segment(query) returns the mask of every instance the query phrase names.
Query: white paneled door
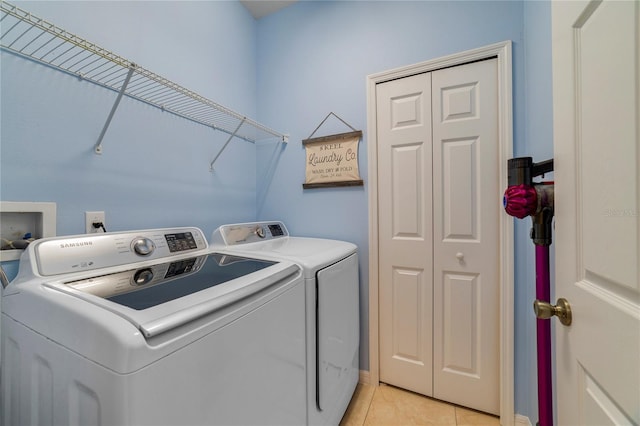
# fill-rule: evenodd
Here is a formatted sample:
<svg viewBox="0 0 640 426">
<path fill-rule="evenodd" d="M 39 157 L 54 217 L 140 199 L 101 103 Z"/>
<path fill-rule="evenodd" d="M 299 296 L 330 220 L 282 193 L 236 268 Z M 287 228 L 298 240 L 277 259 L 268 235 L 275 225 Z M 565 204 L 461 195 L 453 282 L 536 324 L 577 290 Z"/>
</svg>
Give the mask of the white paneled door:
<svg viewBox="0 0 640 426">
<path fill-rule="evenodd" d="M 434 397 L 495 414 L 499 412 L 499 218 L 502 213 L 498 157 L 498 123 L 497 66 L 495 59 L 433 72 L 433 127 L 434 249 Z"/>
<path fill-rule="evenodd" d="M 555 319 L 556 342 L 557 423 L 561 425 L 640 425 L 640 129 L 640 3 L 636 1 L 552 2 L 554 119 L 556 271 L 555 296 L 568 299 L 573 315 L 572 325 L 564 326 Z"/>
<path fill-rule="evenodd" d="M 379 244 L 380 381 L 493 414 L 499 414 L 499 223 L 501 191 L 499 179 L 497 61 L 492 59 L 377 84 Z"/>
<path fill-rule="evenodd" d="M 378 131 L 379 250 L 380 314 L 380 380 L 426 395 L 432 395 L 433 293 L 432 166 L 431 105 L 431 73 L 425 73 L 377 85 Z"/>
</svg>

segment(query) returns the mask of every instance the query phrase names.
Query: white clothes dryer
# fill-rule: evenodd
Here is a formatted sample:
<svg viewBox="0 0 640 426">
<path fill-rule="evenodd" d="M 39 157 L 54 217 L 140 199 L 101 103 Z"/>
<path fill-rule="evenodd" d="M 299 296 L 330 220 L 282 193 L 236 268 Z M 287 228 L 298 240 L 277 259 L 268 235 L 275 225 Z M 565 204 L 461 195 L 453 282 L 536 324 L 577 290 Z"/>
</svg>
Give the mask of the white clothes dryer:
<svg viewBox="0 0 640 426">
<path fill-rule="evenodd" d="M 202 231 L 196 228 L 175 228 L 42 239 L 32 243 L 21 257 L 19 274 L 2 293 L 2 373 L 0 422 L 6 426 L 55 424 L 60 425 L 298 425 L 306 423 L 305 373 L 305 289 L 300 267 L 289 261 L 251 258 L 211 252 Z"/>
<path fill-rule="evenodd" d="M 302 266 L 306 291 L 307 390 L 307 425 L 338 425 L 345 412 L 359 379 L 359 279 L 357 246 L 349 242 L 315 238 L 291 237 L 283 222 L 273 221 L 224 225 L 214 231 L 210 242 L 213 250 L 242 256 L 254 256 L 280 261 L 287 260 Z"/>
</svg>

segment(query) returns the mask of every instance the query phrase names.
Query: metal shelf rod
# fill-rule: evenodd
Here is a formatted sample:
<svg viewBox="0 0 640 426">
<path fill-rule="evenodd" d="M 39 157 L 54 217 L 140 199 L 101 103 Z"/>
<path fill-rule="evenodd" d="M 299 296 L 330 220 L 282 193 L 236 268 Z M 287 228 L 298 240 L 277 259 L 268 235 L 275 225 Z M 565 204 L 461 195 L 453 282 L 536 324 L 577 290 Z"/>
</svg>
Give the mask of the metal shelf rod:
<svg viewBox="0 0 640 426">
<path fill-rule="evenodd" d="M 104 126 L 100 134 L 97 142 L 95 146 L 95 150 L 96 154 L 102 154 L 102 141 L 110 124 L 113 117 L 123 95 L 134 71 L 135 71 L 135 64 L 131 64 L 129 71 L 122 87 L 111 110 Z"/>
<path fill-rule="evenodd" d="M 229 137 L 221 149 L 211 162 L 210 165 L 210 171 L 213 172 L 214 168 L 214 164 L 219 157 L 226 148 L 229 143 L 243 124 L 245 120 L 245 118 L 243 118 L 243 119 L 233 133 Z"/>
</svg>

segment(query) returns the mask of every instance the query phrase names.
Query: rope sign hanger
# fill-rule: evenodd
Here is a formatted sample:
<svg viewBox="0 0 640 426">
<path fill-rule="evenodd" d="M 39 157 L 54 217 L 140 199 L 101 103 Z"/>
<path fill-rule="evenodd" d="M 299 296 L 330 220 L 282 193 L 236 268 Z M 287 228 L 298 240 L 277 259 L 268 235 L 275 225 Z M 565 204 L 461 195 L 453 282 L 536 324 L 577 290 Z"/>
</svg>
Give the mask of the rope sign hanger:
<svg viewBox="0 0 640 426">
<path fill-rule="evenodd" d="M 363 132 L 357 130 L 341 118 L 331 111 L 322 121 L 311 134 L 307 139 L 303 140 L 303 144 L 308 141 L 311 140 L 312 137 L 326 121 L 329 117 L 333 115 L 335 117 L 347 126 L 353 130 L 353 132 L 359 132 L 361 136 Z"/>
</svg>

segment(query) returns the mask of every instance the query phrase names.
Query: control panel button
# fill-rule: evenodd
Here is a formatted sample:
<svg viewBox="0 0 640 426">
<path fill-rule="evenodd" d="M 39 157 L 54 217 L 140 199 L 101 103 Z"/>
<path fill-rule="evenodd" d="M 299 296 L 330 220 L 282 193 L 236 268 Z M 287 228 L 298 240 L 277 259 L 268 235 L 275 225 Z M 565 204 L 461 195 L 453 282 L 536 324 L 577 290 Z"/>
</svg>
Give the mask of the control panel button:
<svg viewBox="0 0 640 426">
<path fill-rule="evenodd" d="M 255 234 L 260 238 L 262 239 L 266 236 L 264 227 L 259 225 L 258 225 L 255 230 Z"/>
<path fill-rule="evenodd" d="M 134 274 L 133 279 L 135 285 L 142 285 L 147 284 L 152 281 L 154 275 L 152 270 L 148 268 L 147 268 L 136 271 Z"/>
<path fill-rule="evenodd" d="M 151 254 L 155 249 L 155 245 L 151 239 L 143 237 L 136 237 L 132 243 L 132 247 L 135 253 L 142 256 L 147 256 Z"/>
</svg>

